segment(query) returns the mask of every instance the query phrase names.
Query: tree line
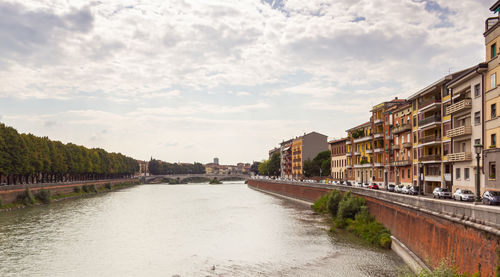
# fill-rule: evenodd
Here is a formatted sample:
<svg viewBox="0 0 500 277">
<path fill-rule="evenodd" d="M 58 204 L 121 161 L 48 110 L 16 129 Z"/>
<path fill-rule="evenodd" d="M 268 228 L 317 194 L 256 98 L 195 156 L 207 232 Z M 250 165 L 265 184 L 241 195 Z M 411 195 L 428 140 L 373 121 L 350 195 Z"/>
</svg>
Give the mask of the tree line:
<svg viewBox="0 0 500 277">
<path fill-rule="evenodd" d="M 187 164 L 171 163 L 165 162 L 151 158 L 148 165 L 149 173 L 153 175 L 160 175 L 183 174 L 205 174 L 205 167 L 200 163 Z"/>
<path fill-rule="evenodd" d="M 45 137 L 40 137 L 30 134 L 19 134 L 16 129 L 0 123 L 0 183 L 13 184 L 42 183 L 94 180 L 129 177 L 139 170 L 139 166 L 136 160 L 119 153 L 109 153 L 99 148 L 90 149 L 70 143 L 64 144 L 59 141 L 53 141 Z"/>
</svg>

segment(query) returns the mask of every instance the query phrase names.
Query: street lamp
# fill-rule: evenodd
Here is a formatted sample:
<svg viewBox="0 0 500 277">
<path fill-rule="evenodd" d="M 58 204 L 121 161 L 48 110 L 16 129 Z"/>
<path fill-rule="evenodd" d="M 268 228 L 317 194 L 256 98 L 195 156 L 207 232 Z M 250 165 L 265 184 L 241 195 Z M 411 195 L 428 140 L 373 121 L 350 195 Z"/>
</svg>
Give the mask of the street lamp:
<svg viewBox="0 0 500 277">
<path fill-rule="evenodd" d="M 423 195 L 422 187 L 423 187 L 422 181 L 423 169 L 423 165 L 421 161 L 419 161 L 418 164 L 418 175 L 419 191 L 419 195 Z"/>
<path fill-rule="evenodd" d="M 475 184 L 476 190 L 476 200 L 477 202 L 481 201 L 480 192 L 480 155 L 482 151 L 483 147 L 483 145 L 479 143 L 473 146 L 475 150 L 477 163 L 476 174 L 476 180 Z"/>
</svg>

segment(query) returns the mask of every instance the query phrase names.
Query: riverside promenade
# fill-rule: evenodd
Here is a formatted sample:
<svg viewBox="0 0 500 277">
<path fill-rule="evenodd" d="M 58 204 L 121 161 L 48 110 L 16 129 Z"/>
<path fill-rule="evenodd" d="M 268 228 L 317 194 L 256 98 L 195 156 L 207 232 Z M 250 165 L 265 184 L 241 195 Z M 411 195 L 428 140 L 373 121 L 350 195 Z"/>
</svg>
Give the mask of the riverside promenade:
<svg viewBox="0 0 500 277">
<path fill-rule="evenodd" d="M 424 197 L 398 194 L 385 191 L 339 185 L 258 179 L 249 179 L 248 187 L 306 201 L 312 203 L 322 195 L 334 189 L 342 191 L 351 191 L 354 195 L 364 198 L 370 211 L 383 225 L 389 229 L 395 238 L 424 264 L 432 268 L 445 259 L 452 260 L 461 272 L 475 273 L 479 272 L 481 276 L 494 276 L 499 273 L 500 247 L 500 207 L 489 206 L 435 199 Z"/>
</svg>

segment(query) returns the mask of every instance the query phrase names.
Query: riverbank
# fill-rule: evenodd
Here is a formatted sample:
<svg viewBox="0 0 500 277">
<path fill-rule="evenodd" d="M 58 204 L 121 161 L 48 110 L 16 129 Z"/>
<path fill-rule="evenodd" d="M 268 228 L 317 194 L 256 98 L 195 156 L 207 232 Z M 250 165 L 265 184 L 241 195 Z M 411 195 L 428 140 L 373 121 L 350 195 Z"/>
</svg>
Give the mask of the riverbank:
<svg viewBox="0 0 500 277">
<path fill-rule="evenodd" d="M 2 212 L 24 208 L 28 206 L 48 204 L 52 202 L 84 197 L 117 190 L 139 184 L 140 182 L 135 179 L 124 179 L 120 180 L 116 180 L 68 184 L 34 187 L 33 186 L 22 189 L 18 188 L 17 189 L 0 191 L 0 212 Z"/>
</svg>

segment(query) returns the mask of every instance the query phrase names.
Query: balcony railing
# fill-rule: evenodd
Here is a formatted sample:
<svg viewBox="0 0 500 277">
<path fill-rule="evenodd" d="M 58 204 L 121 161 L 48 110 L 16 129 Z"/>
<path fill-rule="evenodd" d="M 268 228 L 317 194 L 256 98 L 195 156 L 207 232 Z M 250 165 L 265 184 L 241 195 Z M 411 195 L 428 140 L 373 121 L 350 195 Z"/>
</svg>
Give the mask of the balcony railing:
<svg viewBox="0 0 500 277">
<path fill-rule="evenodd" d="M 392 129 L 392 133 L 395 134 L 396 134 L 407 131 L 411 130 L 411 126 L 408 124 L 404 124 L 400 126 L 398 126 Z"/>
<path fill-rule="evenodd" d="M 353 140 L 354 143 L 357 143 L 367 141 L 372 139 L 374 137 L 371 135 L 369 135 L 364 137 L 358 138 Z"/>
<path fill-rule="evenodd" d="M 374 149 L 374 153 L 379 153 L 384 151 L 384 148 L 383 147 L 379 147 Z"/>
<path fill-rule="evenodd" d="M 470 126 L 462 126 L 460 127 L 455 128 L 448 130 L 447 129 L 446 136 L 450 138 L 461 136 L 464 135 L 470 135 L 472 132 L 472 127 Z"/>
<path fill-rule="evenodd" d="M 374 152 L 373 151 L 372 149 L 367 149 L 366 152 L 366 154 L 370 154 Z"/>
<path fill-rule="evenodd" d="M 424 144 L 424 143 L 435 142 L 439 142 L 441 141 L 441 137 L 440 136 L 436 136 L 432 135 L 433 136 L 427 136 L 419 139 L 419 143 Z"/>
<path fill-rule="evenodd" d="M 375 138 L 373 139 L 377 139 L 385 137 L 384 136 L 384 134 L 382 133 L 375 133 L 373 137 Z"/>
<path fill-rule="evenodd" d="M 391 149 L 394 150 L 399 150 L 400 149 L 400 145 L 393 145 L 395 144 L 391 145 Z"/>
<path fill-rule="evenodd" d="M 347 158 L 348 157 L 352 156 L 352 153 L 346 153 Z"/>
<path fill-rule="evenodd" d="M 355 150 L 354 155 L 358 156 L 362 154 L 360 152 L 356 152 Z"/>
<path fill-rule="evenodd" d="M 487 31 L 496 24 L 498 23 L 499 19 L 499 17 L 491 17 L 493 18 L 488 18 L 485 22 L 485 32 Z"/>
<path fill-rule="evenodd" d="M 432 104 L 438 103 L 442 102 L 438 99 L 434 99 L 433 98 L 426 100 L 418 103 L 418 109 L 420 110 Z"/>
<path fill-rule="evenodd" d="M 431 116 L 418 121 L 419 127 L 429 124 L 434 123 L 439 123 L 441 121 L 441 117 L 438 115 L 433 115 Z"/>
<path fill-rule="evenodd" d="M 468 98 L 451 105 L 446 109 L 446 113 L 449 114 L 455 113 L 466 109 L 470 109 L 472 106 L 472 99 Z"/>
<path fill-rule="evenodd" d="M 451 162 L 470 161 L 472 160 L 472 153 L 470 152 L 461 152 L 457 153 L 447 154 L 447 161 Z"/>
<path fill-rule="evenodd" d="M 410 142 L 405 142 L 403 143 L 402 144 L 403 148 L 411 148 L 412 147 L 412 143 Z"/>
<path fill-rule="evenodd" d="M 400 160 L 398 161 L 394 161 L 390 164 L 393 166 L 408 166 L 412 164 L 412 161 L 410 160 Z"/>
<path fill-rule="evenodd" d="M 441 156 L 439 155 L 426 155 L 421 157 L 420 156 L 419 160 L 424 161 L 441 161 Z"/>
<path fill-rule="evenodd" d="M 346 145 L 351 145 L 352 144 L 351 140 L 347 140 L 346 143 Z"/>
</svg>

